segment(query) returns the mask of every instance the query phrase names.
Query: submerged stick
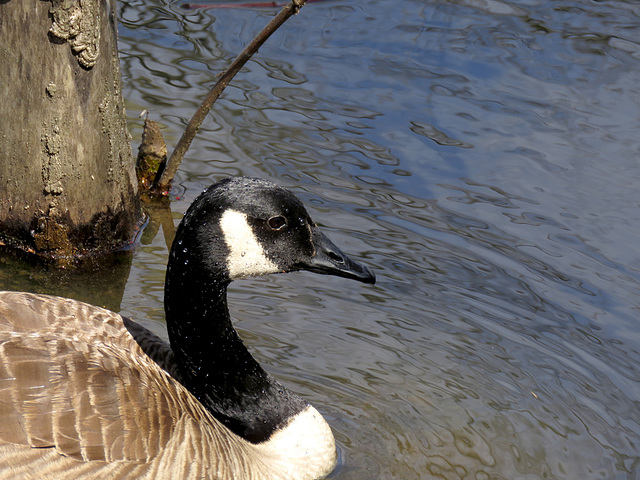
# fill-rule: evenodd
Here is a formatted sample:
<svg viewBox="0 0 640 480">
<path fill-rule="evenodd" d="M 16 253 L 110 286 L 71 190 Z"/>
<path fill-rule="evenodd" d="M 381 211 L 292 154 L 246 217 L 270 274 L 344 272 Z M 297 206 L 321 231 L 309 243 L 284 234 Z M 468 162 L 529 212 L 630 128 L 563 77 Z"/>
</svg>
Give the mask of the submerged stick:
<svg viewBox="0 0 640 480">
<path fill-rule="evenodd" d="M 251 42 L 236 58 L 232 63 L 221 75 L 217 83 L 205 98 L 200 107 L 196 110 L 168 161 L 165 168 L 158 172 L 153 187 L 156 193 L 166 191 L 176 172 L 186 152 L 212 106 L 232 79 L 251 57 L 264 43 L 288 18 L 297 13 L 307 0 L 293 0 L 285 6 L 279 14 L 275 16 Z"/>
</svg>

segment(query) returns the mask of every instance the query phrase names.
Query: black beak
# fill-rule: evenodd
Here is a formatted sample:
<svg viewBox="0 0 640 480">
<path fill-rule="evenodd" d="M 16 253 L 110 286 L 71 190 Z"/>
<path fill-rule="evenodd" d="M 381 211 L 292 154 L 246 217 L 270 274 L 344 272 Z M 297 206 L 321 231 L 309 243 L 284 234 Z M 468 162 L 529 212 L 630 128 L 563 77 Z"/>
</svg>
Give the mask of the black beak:
<svg viewBox="0 0 640 480">
<path fill-rule="evenodd" d="M 312 231 L 312 239 L 316 252 L 314 256 L 304 261 L 299 265 L 301 269 L 307 270 L 315 273 L 340 276 L 346 278 L 357 280 L 364 283 L 375 284 L 375 275 L 366 267 L 352 260 L 336 246 L 322 233 L 316 227 Z"/>
</svg>

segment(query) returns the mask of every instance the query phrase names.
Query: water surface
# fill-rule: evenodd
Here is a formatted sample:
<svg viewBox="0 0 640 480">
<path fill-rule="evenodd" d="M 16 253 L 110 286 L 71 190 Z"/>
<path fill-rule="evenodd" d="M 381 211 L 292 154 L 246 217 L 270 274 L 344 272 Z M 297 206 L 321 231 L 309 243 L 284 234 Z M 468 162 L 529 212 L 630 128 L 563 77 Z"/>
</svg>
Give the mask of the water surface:
<svg viewBox="0 0 640 480">
<path fill-rule="evenodd" d="M 361 1 L 334 0 L 309 4 L 270 39 L 219 99 L 183 164 L 174 189 L 173 217 L 176 223 L 198 193 L 214 180 L 231 175 L 261 176 L 289 187 L 304 199 L 312 216 L 338 245 L 377 272 L 376 287 L 301 272 L 234 283 L 229 303 L 241 334 L 260 361 L 275 375 L 314 404 L 334 427 L 342 459 L 333 479 L 640 479 L 640 134 L 640 7 L 635 1 L 541 0 Z M 183 10 L 178 3 L 156 1 L 120 2 L 120 44 L 125 94 L 134 144 L 140 141 L 139 111 L 146 108 L 161 126 L 171 149 L 196 106 L 217 75 L 277 11 L 251 8 Z M 162 289 L 167 250 L 163 228 L 156 236 L 148 233 L 134 253 L 128 281 L 116 309 L 163 332 Z"/>
</svg>

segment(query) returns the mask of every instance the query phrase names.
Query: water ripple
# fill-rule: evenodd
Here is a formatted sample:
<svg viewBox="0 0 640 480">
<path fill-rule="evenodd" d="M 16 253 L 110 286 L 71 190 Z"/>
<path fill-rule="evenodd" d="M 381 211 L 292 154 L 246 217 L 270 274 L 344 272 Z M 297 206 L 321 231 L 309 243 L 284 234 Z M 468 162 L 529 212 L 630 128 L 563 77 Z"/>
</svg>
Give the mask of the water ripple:
<svg viewBox="0 0 640 480">
<path fill-rule="evenodd" d="M 375 269 L 379 283 L 367 289 L 338 280 L 281 276 L 234 285 L 232 306 L 243 336 L 269 369 L 320 408 L 336 431 L 341 457 L 335 480 L 380 478 L 515 479 L 636 479 L 639 470 L 640 418 L 640 336 L 638 326 L 640 289 L 639 204 L 638 40 L 640 8 L 635 1 L 583 2 L 576 0 L 455 0 L 388 2 L 374 0 L 364 3 L 338 1 L 311 3 L 267 43 L 225 92 L 204 126 L 178 179 L 186 199 L 174 204 L 177 219 L 190 199 L 215 177 L 244 174 L 271 178 L 295 190 L 334 241 Z M 131 2 L 120 6 L 122 59 L 129 109 L 151 108 L 160 118 L 170 141 L 175 141 L 198 98 L 273 12 L 247 9 L 183 12 L 174 4 Z M 128 294 L 130 299 L 150 298 L 150 315 L 157 311 L 156 273 L 134 266 L 135 279 L 150 282 L 144 295 Z M 150 260 L 163 245 L 156 239 L 139 257 Z"/>
</svg>

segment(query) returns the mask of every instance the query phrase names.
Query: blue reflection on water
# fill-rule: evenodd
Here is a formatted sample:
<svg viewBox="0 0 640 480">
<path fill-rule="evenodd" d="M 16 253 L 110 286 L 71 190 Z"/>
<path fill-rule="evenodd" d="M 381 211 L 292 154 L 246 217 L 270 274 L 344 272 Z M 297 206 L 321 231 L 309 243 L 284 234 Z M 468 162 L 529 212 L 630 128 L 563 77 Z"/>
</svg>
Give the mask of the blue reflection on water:
<svg viewBox="0 0 640 480">
<path fill-rule="evenodd" d="M 252 280 L 235 286 L 233 307 L 244 337 L 265 364 L 323 411 L 337 432 L 343 463 L 333 478 L 637 478 L 640 461 L 640 333 L 639 322 L 640 274 L 639 113 L 640 8 L 636 2 L 451 0 L 387 2 L 371 0 L 366 2 L 331 1 L 308 5 L 263 47 L 216 104 L 180 173 L 178 188 L 185 198 L 173 206 L 180 213 L 203 187 L 219 176 L 243 174 L 270 178 L 297 190 L 335 241 L 375 268 L 380 284 L 370 289 L 298 275 Z M 134 110 L 146 108 L 163 124 L 170 145 L 215 77 L 275 12 L 259 9 L 185 11 L 159 2 L 130 2 L 121 5 L 121 47 L 127 99 L 134 136 L 140 129 Z M 160 312 L 158 278 L 163 270 L 162 239 L 138 251 L 122 309 L 136 318 Z"/>
</svg>

